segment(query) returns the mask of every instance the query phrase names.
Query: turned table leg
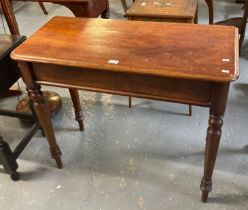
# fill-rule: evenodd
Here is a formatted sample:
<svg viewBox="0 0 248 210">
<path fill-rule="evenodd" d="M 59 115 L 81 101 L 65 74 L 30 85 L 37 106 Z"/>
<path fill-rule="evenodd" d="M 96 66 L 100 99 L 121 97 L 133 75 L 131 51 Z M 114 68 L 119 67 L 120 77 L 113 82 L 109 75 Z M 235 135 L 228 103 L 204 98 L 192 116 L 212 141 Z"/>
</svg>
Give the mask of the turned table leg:
<svg viewBox="0 0 248 210">
<path fill-rule="evenodd" d="M 24 81 L 26 85 L 28 90 L 29 96 L 33 103 L 33 107 L 35 111 L 36 115 L 43 130 L 48 141 L 50 148 L 50 152 L 53 159 L 55 159 L 58 168 L 62 168 L 63 167 L 61 159 L 61 152 L 59 147 L 57 144 L 52 125 L 50 113 L 46 105 L 42 91 L 40 89 L 42 88 L 35 82 L 34 78 L 32 65 L 28 63 L 22 62 L 18 62 L 18 65 L 21 71 L 23 81 Z"/>
<path fill-rule="evenodd" d="M 81 109 L 80 102 L 79 93 L 78 95 L 78 90 L 74 89 L 69 89 L 69 90 L 71 97 L 74 107 L 75 111 L 75 116 L 76 116 L 75 118 L 78 122 L 79 123 L 80 131 L 83 131 L 84 130 L 84 126 L 83 119 L 84 119 L 82 110 Z"/>
<path fill-rule="evenodd" d="M 223 123 L 223 118 L 225 110 L 228 92 L 229 85 L 224 84 L 222 85 L 213 85 L 212 91 L 209 122 L 209 128 L 208 126 L 207 133 L 205 151 L 205 155 L 204 174 L 201 183 L 200 187 L 202 191 L 202 202 L 207 202 L 209 193 L 212 189 L 212 176 L 219 145 L 220 140 L 221 136 L 221 130 Z"/>
<path fill-rule="evenodd" d="M 56 161 L 58 168 L 62 168 L 61 153 L 59 146 L 57 145 L 53 129 L 50 117 L 50 113 L 45 103 L 45 101 L 41 89 L 40 91 L 40 86 L 37 86 L 37 89 L 32 89 L 34 90 L 28 89 L 28 90 L 30 98 L 33 102 L 33 106 L 40 123 L 42 127 L 46 137 L 47 137 L 50 147 L 50 150 L 52 158 Z"/>
</svg>

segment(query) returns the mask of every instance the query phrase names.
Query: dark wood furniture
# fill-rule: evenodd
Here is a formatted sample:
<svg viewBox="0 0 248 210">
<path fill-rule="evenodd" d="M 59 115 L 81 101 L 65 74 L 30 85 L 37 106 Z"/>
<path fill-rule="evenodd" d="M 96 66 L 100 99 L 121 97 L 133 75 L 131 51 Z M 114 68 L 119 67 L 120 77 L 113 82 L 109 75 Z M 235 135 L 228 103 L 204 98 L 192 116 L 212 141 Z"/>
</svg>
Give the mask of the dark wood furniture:
<svg viewBox="0 0 248 210">
<path fill-rule="evenodd" d="M 73 14 L 77 17 L 97 17 L 101 14 L 102 18 L 109 18 L 109 4 L 108 0 L 50 0 L 52 1 L 46 0 L 28 0 L 26 1 L 37 2 L 49 2 L 57 4 L 60 4 L 65 6 L 72 11 Z M 0 1 L 2 8 L 4 14 L 11 34 L 14 35 L 18 35 L 20 34 L 18 26 L 9 0 L 0 0 Z"/>
<path fill-rule="evenodd" d="M 149 0 L 136 0 L 127 11 L 126 14 L 129 20 L 155 21 L 162 22 L 166 22 L 189 23 L 197 23 L 197 8 L 198 4 L 197 0 L 162 0 L 155 2 L 157 1 Z M 189 116 L 193 115 L 192 114 L 192 108 L 190 104 L 189 106 Z M 132 101 L 130 96 L 129 99 L 129 107 L 131 107 Z"/>
<path fill-rule="evenodd" d="M 213 0 L 205 0 L 206 3 L 208 7 L 209 17 L 209 24 L 213 24 Z M 124 11 L 126 14 L 127 9 L 128 11 L 129 6 L 127 6 L 126 0 L 121 0 L 121 3 Z M 142 0 L 138 0 L 141 2 L 142 2 Z"/>
<path fill-rule="evenodd" d="M 58 167 L 62 166 L 60 149 L 56 141 L 50 117 L 46 107 L 40 85 L 48 85 L 67 88 L 71 88 L 144 98 L 196 105 L 210 108 L 209 124 L 206 141 L 204 173 L 201 184 L 202 196 L 202 201 L 206 203 L 212 184 L 212 175 L 216 159 L 228 94 L 229 84 L 238 78 L 238 32 L 236 28 L 224 26 L 188 24 L 173 24 L 152 22 L 91 19 L 64 17 L 55 17 L 14 51 L 12 52 L 11 57 L 18 62 L 21 69 L 22 77 L 27 86 L 30 98 L 33 102 L 36 113 L 50 145 L 52 158 L 56 160 Z"/>
<path fill-rule="evenodd" d="M 28 0 L 26 1 L 39 2 L 50 2 L 63 5 L 70 9 L 75 16 L 80 17 L 92 17 L 97 18 L 100 14 L 102 18 L 109 18 L 109 4 L 108 0 L 50 0 Z M 18 26 L 11 6 L 9 0 L 0 0 L 5 17 L 10 30 L 11 34 L 20 34 Z M 83 130 L 83 117 L 82 112 L 80 107 L 75 106 L 75 114 L 81 130 Z M 29 109 L 29 104 L 27 98 L 24 98 L 17 106 L 18 111 L 24 111 Z M 51 102 L 48 104 L 52 104 L 52 107 L 49 107 L 50 110 L 55 110 L 54 114 L 59 110 L 61 106 L 61 102 L 60 97 L 57 101 L 55 109 L 54 106 L 54 102 L 53 98 L 46 98 L 46 100 Z M 78 95 L 78 91 L 75 89 L 71 89 L 69 90 L 73 103 L 79 99 Z M 46 96 L 53 95 L 55 93 L 46 93 Z"/>
<path fill-rule="evenodd" d="M 9 57 L 10 52 L 22 42 L 26 39 L 22 36 L 18 36 L 4 35 L 0 34 L 0 83 L 0 97 L 20 78 L 20 73 L 16 63 L 11 60 L 10 55 Z"/>
<path fill-rule="evenodd" d="M 196 21 L 197 17 L 197 0 L 162 0 L 158 1 L 150 0 L 136 0 L 127 11 L 126 14 L 129 20 L 134 20 L 155 21 L 168 22 L 189 23 L 193 23 Z"/>
<path fill-rule="evenodd" d="M 27 2 L 48 2 L 56 4 L 59 4 L 64 6 L 71 10 L 73 14 L 77 17 L 98 17 L 100 13 L 102 17 L 105 18 L 109 18 L 109 4 L 108 0 L 24 0 Z M 14 0 L 17 1 L 24 1 L 22 0 Z"/>
<path fill-rule="evenodd" d="M 48 13 L 45 7 L 43 2 L 38 2 L 40 7 L 41 7 L 42 10 L 45 15 L 48 15 Z"/>
<path fill-rule="evenodd" d="M 17 63 L 10 59 L 10 52 L 14 49 L 27 38 L 23 36 L 13 35 L 0 35 L 0 96 L 6 92 L 20 77 L 20 73 L 18 68 Z M 19 175 L 16 171 L 18 167 L 16 160 L 19 156 L 25 147 L 29 142 L 39 127 L 39 123 L 35 122 L 29 133 L 24 137 L 14 151 L 12 152 L 7 142 L 6 143 L 0 133 L 0 165 L 1 163 L 8 174 L 9 174 L 13 180 L 18 180 Z M 30 114 L 26 114 L 20 113 L 10 110 L 0 109 L 0 115 L 22 118 L 30 120 L 35 121 L 35 118 Z"/>
</svg>

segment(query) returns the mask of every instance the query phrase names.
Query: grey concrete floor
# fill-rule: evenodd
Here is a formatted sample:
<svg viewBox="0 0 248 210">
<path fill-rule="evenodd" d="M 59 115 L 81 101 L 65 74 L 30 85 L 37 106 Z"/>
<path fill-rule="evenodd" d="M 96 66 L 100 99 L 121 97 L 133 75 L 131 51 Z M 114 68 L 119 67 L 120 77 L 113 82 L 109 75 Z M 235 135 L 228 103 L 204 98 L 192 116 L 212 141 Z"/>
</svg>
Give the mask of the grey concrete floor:
<svg viewBox="0 0 248 210">
<path fill-rule="evenodd" d="M 0 168 L 0 210 L 19 209 L 31 210 L 52 209 L 117 210 L 127 210 L 145 209 L 149 210 L 174 209 L 248 209 L 248 131 L 247 127 L 248 111 L 248 48 L 245 42 L 240 59 L 240 79 L 231 85 L 227 109 L 224 121 L 223 133 L 213 178 L 213 190 L 210 194 L 209 203 L 204 204 L 199 201 L 201 193 L 199 187 L 203 171 L 203 157 L 208 116 L 208 109 L 199 107 L 193 107 L 193 117 L 187 117 L 187 105 L 169 103 L 133 98 L 133 108 L 128 108 L 128 99 L 125 97 L 81 91 L 80 95 L 85 117 L 85 132 L 79 132 L 77 123 L 74 119 L 73 107 L 66 89 L 43 87 L 43 90 L 52 90 L 58 92 L 63 98 L 63 109 L 53 120 L 57 140 L 63 153 L 62 157 L 64 165 L 62 170 L 56 169 L 54 161 L 50 157 L 48 145 L 45 138 L 38 131 L 18 161 L 20 176 L 20 181 L 14 183 Z M 16 8 L 15 12 L 21 33 L 28 36 L 55 15 L 72 15 L 69 10 L 61 6 L 45 3 L 49 15 L 45 17 L 37 3 L 22 3 Z M 0 117 L 0 129 L 3 137 L 14 148 L 20 138 L 29 129 L 29 124 L 22 123 L 16 119 L 5 117 Z M 243 10 L 241 5 L 233 4 L 234 0 L 224 1 L 219 0 L 214 2 L 215 12 L 215 21 L 241 14 Z M 123 13 L 120 2 L 116 0 L 110 0 L 111 18 L 123 18 Z M 207 8 L 203 0 L 199 0 L 199 22 L 204 24 L 208 22 Z M 15 97 L 0 101 L 0 107 L 14 108 L 18 101 Z M 21 87 L 25 91 L 25 85 L 20 81 Z M 0 25 L 0 34 L 4 30 Z"/>
</svg>

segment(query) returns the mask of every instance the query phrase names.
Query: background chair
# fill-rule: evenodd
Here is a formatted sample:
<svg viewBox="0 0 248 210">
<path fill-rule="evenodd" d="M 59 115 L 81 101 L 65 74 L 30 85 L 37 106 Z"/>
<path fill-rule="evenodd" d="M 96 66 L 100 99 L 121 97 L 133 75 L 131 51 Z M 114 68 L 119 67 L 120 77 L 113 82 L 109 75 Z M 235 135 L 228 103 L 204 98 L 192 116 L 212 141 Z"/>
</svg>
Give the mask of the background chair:
<svg viewBox="0 0 248 210">
<path fill-rule="evenodd" d="M 234 26 L 238 28 L 239 30 L 239 36 L 240 34 L 239 41 L 239 51 L 241 54 L 241 50 L 244 39 L 246 29 L 248 13 L 248 0 L 245 0 L 244 5 L 244 12 L 243 17 L 237 17 L 231 18 L 221 21 L 214 23 L 217 25 L 223 25 Z"/>
<path fill-rule="evenodd" d="M 0 133 L 0 164 L 2 164 L 7 173 L 10 174 L 12 180 L 19 180 L 19 175 L 16 171 L 18 167 L 16 160 L 30 141 L 33 136 L 40 127 L 38 122 L 35 120 L 35 116 L 31 114 L 26 114 L 4 109 L 0 109 L 0 114 L 5 116 L 22 118 L 34 121 L 35 122 L 33 126 L 23 139 L 20 142 L 13 152 L 10 148 L 7 142 L 6 143 Z M 0 97 L 20 78 L 20 74 L 16 62 L 10 59 L 10 52 L 14 49 L 27 38 L 23 36 L 11 35 L 0 35 Z"/>
</svg>

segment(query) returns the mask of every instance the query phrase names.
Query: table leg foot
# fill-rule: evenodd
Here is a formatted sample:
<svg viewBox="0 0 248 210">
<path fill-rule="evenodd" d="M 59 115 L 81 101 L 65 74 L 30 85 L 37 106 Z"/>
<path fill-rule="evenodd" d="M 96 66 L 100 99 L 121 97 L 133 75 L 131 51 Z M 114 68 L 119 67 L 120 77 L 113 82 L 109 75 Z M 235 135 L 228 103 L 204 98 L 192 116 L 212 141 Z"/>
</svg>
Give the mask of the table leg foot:
<svg viewBox="0 0 248 210">
<path fill-rule="evenodd" d="M 209 126 L 207 132 L 206 144 L 205 151 L 205 156 L 204 173 L 200 187 L 202 191 L 202 200 L 203 202 L 207 202 L 208 194 L 212 189 L 212 176 L 216 159 L 217 154 L 220 140 L 221 136 L 221 128 L 223 124 L 223 122 L 222 115 L 218 116 L 219 115 L 210 114 L 209 121 Z"/>
<path fill-rule="evenodd" d="M 212 181 L 208 181 L 204 180 L 204 177 L 201 182 L 201 186 L 200 187 L 202 191 L 202 195 L 201 200 L 202 202 L 206 203 L 208 199 L 208 195 L 210 191 L 211 193 L 212 187 Z"/>
<path fill-rule="evenodd" d="M 62 168 L 61 153 L 61 152 L 58 145 L 57 144 L 53 129 L 49 111 L 46 105 L 42 91 L 40 90 L 40 86 L 36 86 L 35 89 L 28 89 L 30 98 L 33 102 L 33 106 L 38 119 L 50 146 L 50 150 L 52 158 L 56 161 L 58 168 Z"/>
<path fill-rule="evenodd" d="M 101 14 L 101 18 L 104 19 L 109 19 L 110 18 L 110 14 L 109 9 L 107 9 Z"/>
<path fill-rule="evenodd" d="M 129 95 L 129 108 L 131 108 L 132 104 L 132 99 Z"/>
<path fill-rule="evenodd" d="M 58 145 L 55 147 L 50 147 L 50 152 L 53 159 L 55 159 L 57 166 L 59 169 L 63 168 L 62 159 L 61 161 L 61 156 L 62 154 Z"/>
<path fill-rule="evenodd" d="M 189 116 L 192 116 L 192 105 L 189 104 L 188 107 L 189 112 L 188 113 Z"/>
<path fill-rule="evenodd" d="M 18 181 L 20 176 L 19 177 L 19 173 L 16 172 L 10 175 L 10 176 L 13 181 Z"/>
</svg>

